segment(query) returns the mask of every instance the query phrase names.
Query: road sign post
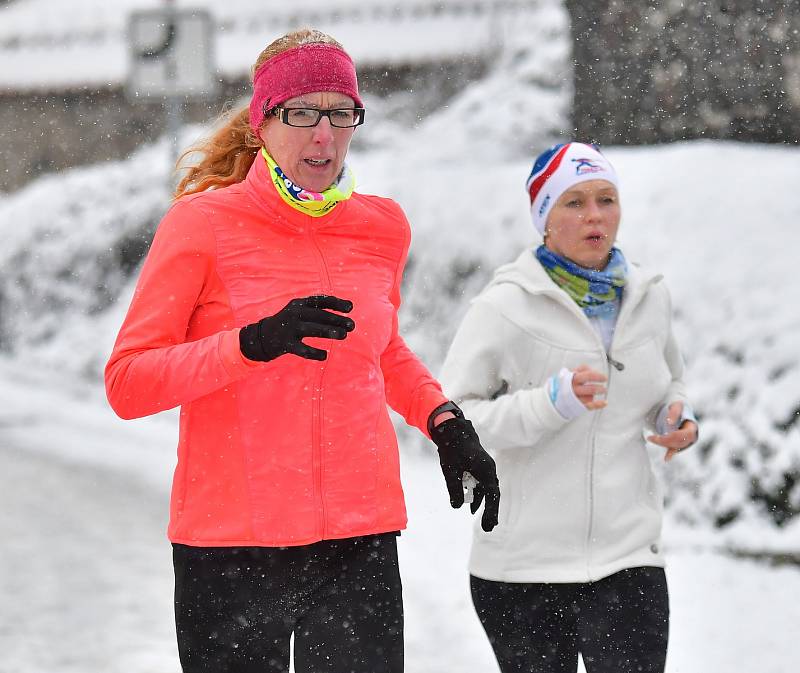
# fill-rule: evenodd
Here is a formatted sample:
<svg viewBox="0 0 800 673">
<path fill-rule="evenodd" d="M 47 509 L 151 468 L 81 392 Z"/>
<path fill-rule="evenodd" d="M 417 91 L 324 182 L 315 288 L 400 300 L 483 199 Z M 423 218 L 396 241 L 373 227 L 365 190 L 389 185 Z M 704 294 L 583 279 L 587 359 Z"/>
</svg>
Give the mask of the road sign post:
<svg viewBox="0 0 800 673">
<path fill-rule="evenodd" d="M 213 96 L 218 86 L 213 57 L 213 24 L 211 15 L 204 10 L 176 9 L 170 3 L 162 9 L 138 11 L 131 13 L 128 28 L 130 67 L 125 89 L 127 96 L 133 100 L 162 100 L 165 106 L 167 131 L 171 141 L 173 160 L 178 158 L 178 133 L 182 123 L 183 103 L 188 100 L 201 100 Z"/>
</svg>

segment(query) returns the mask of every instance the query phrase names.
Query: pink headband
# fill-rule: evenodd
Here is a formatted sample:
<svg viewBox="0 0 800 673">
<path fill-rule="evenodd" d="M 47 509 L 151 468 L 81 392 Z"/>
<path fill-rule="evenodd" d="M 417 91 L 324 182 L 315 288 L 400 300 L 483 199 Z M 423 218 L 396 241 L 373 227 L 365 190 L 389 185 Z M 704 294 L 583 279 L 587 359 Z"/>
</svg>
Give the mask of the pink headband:
<svg viewBox="0 0 800 673">
<path fill-rule="evenodd" d="M 354 100 L 356 106 L 361 107 L 362 102 L 359 96 L 355 67 L 349 56 L 341 49 L 331 44 L 315 43 L 295 47 L 280 53 L 263 63 L 254 74 L 253 94 L 250 104 L 250 126 L 257 133 L 265 117 L 265 108 L 270 109 L 290 99 L 307 93 L 329 91 L 345 94 Z"/>
</svg>

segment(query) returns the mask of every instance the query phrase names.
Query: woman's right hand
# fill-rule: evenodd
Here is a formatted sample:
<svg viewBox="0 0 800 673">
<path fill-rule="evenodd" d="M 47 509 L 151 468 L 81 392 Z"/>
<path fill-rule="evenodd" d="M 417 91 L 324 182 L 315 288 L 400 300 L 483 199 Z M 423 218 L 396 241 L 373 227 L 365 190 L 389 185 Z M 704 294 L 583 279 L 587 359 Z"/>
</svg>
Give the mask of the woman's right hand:
<svg viewBox="0 0 800 673">
<path fill-rule="evenodd" d="M 275 315 L 266 317 L 255 323 L 243 327 L 239 333 L 240 350 L 245 357 L 251 360 L 266 362 L 285 354 L 293 354 L 303 358 L 320 361 L 327 359 L 327 351 L 309 346 L 301 341 L 306 337 L 312 337 L 342 340 L 355 328 L 353 319 L 332 312 L 347 313 L 351 311 L 353 306 L 351 301 L 327 295 L 317 295 L 292 300 Z"/>
<path fill-rule="evenodd" d="M 591 368 L 587 365 L 581 365 L 573 370 L 572 385 L 573 392 L 580 402 L 589 410 L 595 410 L 604 408 L 607 404 L 606 399 L 595 399 L 599 395 L 605 395 L 607 388 L 603 384 L 607 381 L 607 377 L 602 373 Z"/>
</svg>

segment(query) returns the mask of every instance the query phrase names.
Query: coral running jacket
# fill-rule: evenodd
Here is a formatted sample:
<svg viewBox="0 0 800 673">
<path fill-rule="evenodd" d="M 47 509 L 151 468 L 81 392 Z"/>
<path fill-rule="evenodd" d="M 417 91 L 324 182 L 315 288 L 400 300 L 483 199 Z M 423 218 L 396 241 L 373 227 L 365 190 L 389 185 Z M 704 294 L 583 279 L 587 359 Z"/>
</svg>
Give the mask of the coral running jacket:
<svg viewBox="0 0 800 673">
<path fill-rule="evenodd" d="M 107 394 L 114 411 L 123 418 L 140 417 L 181 405 L 178 461 L 172 488 L 169 536 L 173 542 L 199 546 L 284 546 L 404 529 L 406 521 L 396 438 L 386 403 L 424 433 L 430 412 L 446 400 L 440 386 L 398 335 L 400 284 L 410 240 L 409 224 L 396 202 L 355 193 L 323 217 L 313 218 L 285 205 L 271 183 L 266 163 L 257 156 L 245 181 L 230 187 L 187 196 L 176 202 L 159 225 L 105 373 Z M 292 298 L 329 293 L 352 301 L 355 330 L 343 341 L 309 338 L 304 342 L 328 351 L 327 361 L 318 362 L 287 354 L 267 363 L 250 362 L 239 353 L 238 328 L 281 310 Z"/>
</svg>

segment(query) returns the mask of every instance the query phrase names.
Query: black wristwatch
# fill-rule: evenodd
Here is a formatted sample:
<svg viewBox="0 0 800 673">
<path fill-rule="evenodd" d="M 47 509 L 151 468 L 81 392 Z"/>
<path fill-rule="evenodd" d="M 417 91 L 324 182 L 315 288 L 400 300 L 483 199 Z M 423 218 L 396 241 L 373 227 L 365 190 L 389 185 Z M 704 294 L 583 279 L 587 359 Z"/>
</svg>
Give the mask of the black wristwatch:
<svg viewBox="0 0 800 673">
<path fill-rule="evenodd" d="M 427 428 L 429 435 L 431 435 L 434 427 L 433 422 L 438 415 L 445 412 L 451 412 L 458 418 L 464 418 L 464 415 L 461 409 L 452 401 L 448 401 L 436 407 L 430 414 L 427 423 Z"/>
</svg>

